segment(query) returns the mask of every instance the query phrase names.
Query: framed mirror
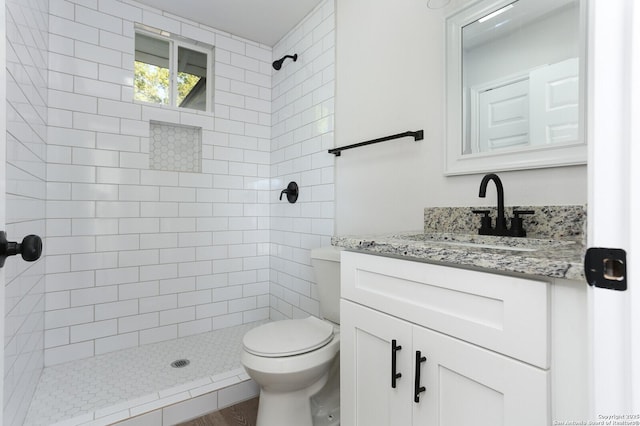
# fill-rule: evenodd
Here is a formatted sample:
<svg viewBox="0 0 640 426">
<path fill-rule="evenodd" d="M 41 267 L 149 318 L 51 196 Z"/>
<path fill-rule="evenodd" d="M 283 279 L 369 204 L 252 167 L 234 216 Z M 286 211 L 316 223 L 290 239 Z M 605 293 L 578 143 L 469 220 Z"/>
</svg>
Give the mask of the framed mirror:
<svg viewBox="0 0 640 426">
<path fill-rule="evenodd" d="M 450 175 L 586 164 L 587 154 L 585 124 L 585 63 L 586 41 L 585 32 L 586 0 L 480 0 L 446 18 L 446 127 L 445 174 Z"/>
</svg>

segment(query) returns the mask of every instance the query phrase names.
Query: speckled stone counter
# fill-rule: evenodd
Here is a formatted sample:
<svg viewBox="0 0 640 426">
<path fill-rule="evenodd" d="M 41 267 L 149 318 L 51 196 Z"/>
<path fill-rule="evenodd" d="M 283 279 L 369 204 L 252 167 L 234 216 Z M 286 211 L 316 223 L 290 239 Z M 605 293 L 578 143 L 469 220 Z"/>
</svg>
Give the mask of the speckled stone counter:
<svg viewBox="0 0 640 426">
<path fill-rule="evenodd" d="M 455 266 L 480 268 L 495 272 L 521 273 L 536 276 L 577 280 L 584 280 L 583 262 L 584 250 L 584 206 L 562 206 L 559 210 L 552 207 L 530 207 L 542 213 L 534 219 L 537 225 L 530 228 L 537 230 L 533 238 L 523 238 L 480 236 L 467 230 L 471 226 L 474 230 L 480 226 L 469 221 L 465 222 L 467 228 L 460 229 L 459 222 L 450 218 L 473 216 L 470 212 L 471 208 L 436 208 L 437 212 L 432 211 L 427 224 L 427 213 L 425 208 L 425 231 L 406 232 L 382 235 L 336 236 L 331 239 L 333 245 L 360 252 L 404 258 L 411 260 L 439 263 Z M 429 232 L 433 223 L 438 223 L 439 232 Z M 553 223 L 546 223 L 545 217 L 551 218 Z M 467 233 L 451 232 L 451 229 L 462 231 Z M 455 226 L 446 226 L 447 222 Z M 432 215 L 443 215 L 439 218 Z"/>
<path fill-rule="evenodd" d="M 577 240 L 583 240 L 586 235 L 586 205 L 568 205 L 566 206 L 517 206 L 505 207 L 505 218 L 513 217 L 513 210 L 532 210 L 533 214 L 523 216 L 523 226 L 527 231 L 527 236 L 531 238 L 538 238 L 558 240 L 572 239 Z M 461 234 L 476 234 L 480 226 L 480 217 L 472 212 L 472 210 L 489 210 L 494 225 L 498 210 L 494 207 L 435 207 L 424 209 L 424 233 L 443 232 Z"/>
</svg>

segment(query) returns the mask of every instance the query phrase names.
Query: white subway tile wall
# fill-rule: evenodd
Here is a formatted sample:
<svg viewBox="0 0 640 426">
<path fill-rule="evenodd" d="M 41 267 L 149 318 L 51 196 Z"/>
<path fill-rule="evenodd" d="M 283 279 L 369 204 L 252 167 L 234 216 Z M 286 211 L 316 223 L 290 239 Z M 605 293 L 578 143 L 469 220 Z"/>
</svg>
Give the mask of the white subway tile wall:
<svg viewBox="0 0 640 426">
<path fill-rule="evenodd" d="M 34 232 L 44 237 L 46 257 L 33 265 L 9 259 L 6 267 L 5 394 L 4 424 L 22 424 L 42 368 L 123 349 L 262 320 L 319 315 L 319 306 L 309 255 L 310 249 L 329 244 L 334 226 L 334 157 L 325 151 L 333 146 L 334 44 L 334 1 L 325 0 L 272 49 L 128 0 L 7 0 L 7 230 L 12 240 Z M 215 46 L 214 105 L 210 114 L 133 102 L 134 25 L 136 21 Z M 201 172 L 151 170 L 150 165 L 150 121 L 202 128 Z M 290 180 L 298 181 L 301 192 L 296 205 L 277 199 Z M 273 71 L 270 62 L 292 52 L 299 55 L 297 63 L 287 61 L 280 71 Z"/>
<path fill-rule="evenodd" d="M 278 59 L 287 54 L 298 54 L 297 62 L 287 59 L 280 70 L 273 73 L 272 99 L 270 215 L 271 226 L 270 243 L 271 262 L 270 275 L 270 306 L 272 319 L 297 318 L 320 314 L 315 280 L 310 261 L 310 249 L 329 245 L 334 231 L 334 157 L 326 151 L 334 146 L 334 103 L 335 29 L 334 1 L 328 0 L 323 2 L 273 48 L 273 59 Z M 300 189 L 299 198 L 295 204 L 277 200 L 280 193 L 291 181 L 296 181 Z"/>
<path fill-rule="evenodd" d="M 7 132 L 6 137 L 6 222 L 4 229 L 10 241 L 21 241 L 25 235 L 36 234 L 45 237 L 46 167 L 48 36 L 48 0 L 6 0 L 6 7 L 6 63 L 6 111 Z M 25 262 L 19 256 L 6 259 L 4 270 L 5 281 L 4 378 L 3 425 L 20 425 L 25 417 L 43 367 L 43 348 L 44 342 L 43 321 L 45 305 L 45 259 L 32 263 Z M 55 117 L 59 121 L 65 117 Z"/>
<path fill-rule="evenodd" d="M 239 38 L 130 1 L 108 0 L 89 2 L 81 0 L 51 0 L 49 114 L 47 184 L 47 268 L 44 352 L 45 365 L 53 365 L 139 345 L 167 340 L 269 318 L 269 312 L 269 208 L 271 113 L 271 48 Z M 134 23 L 138 22 L 215 46 L 215 114 L 133 102 Z M 175 170 L 171 164 L 163 165 L 152 155 L 161 153 L 150 138 L 151 121 L 201 134 L 201 158 L 191 160 L 187 171 Z"/>
</svg>

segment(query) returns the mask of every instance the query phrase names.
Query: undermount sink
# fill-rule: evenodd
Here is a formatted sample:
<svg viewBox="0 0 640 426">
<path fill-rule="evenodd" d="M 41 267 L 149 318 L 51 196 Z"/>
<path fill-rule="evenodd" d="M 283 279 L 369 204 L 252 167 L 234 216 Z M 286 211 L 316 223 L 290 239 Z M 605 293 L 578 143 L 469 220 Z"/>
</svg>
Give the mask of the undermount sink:
<svg viewBox="0 0 640 426">
<path fill-rule="evenodd" d="M 424 233 L 422 234 L 412 234 L 403 236 L 402 238 L 414 241 L 422 241 L 453 246 L 483 249 L 491 249 L 524 252 L 530 252 L 547 249 L 558 248 L 575 244 L 575 241 L 565 241 L 544 239 L 526 238 L 487 236 L 463 234 L 439 233 Z"/>
<path fill-rule="evenodd" d="M 465 243 L 464 242 L 442 241 L 437 241 L 437 243 L 442 244 L 453 246 L 476 248 L 497 249 L 502 250 L 517 251 L 526 252 L 530 252 L 538 250 L 537 248 L 523 247 L 519 247 L 500 245 L 493 245 L 478 243 L 469 242 Z"/>
</svg>

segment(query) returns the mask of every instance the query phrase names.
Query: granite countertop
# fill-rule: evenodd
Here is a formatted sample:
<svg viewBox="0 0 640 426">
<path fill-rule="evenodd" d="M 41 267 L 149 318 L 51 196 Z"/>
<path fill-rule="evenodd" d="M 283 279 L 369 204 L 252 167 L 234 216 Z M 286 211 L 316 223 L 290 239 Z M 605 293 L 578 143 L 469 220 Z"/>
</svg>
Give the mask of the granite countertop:
<svg viewBox="0 0 640 426">
<path fill-rule="evenodd" d="M 581 238 L 560 240 L 543 238 L 522 238 L 483 236 L 468 234 L 446 233 L 415 231 L 382 235 L 358 236 L 336 236 L 332 238 L 332 244 L 350 250 L 371 254 L 398 257 L 410 260 L 438 263 L 455 266 L 481 268 L 491 272 L 521 273 L 536 276 L 577 280 L 584 280 L 583 262 L 584 254 L 584 245 Z"/>
</svg>

